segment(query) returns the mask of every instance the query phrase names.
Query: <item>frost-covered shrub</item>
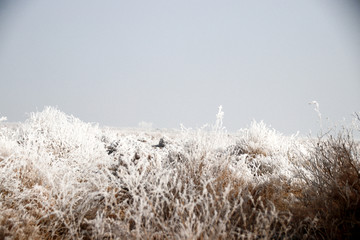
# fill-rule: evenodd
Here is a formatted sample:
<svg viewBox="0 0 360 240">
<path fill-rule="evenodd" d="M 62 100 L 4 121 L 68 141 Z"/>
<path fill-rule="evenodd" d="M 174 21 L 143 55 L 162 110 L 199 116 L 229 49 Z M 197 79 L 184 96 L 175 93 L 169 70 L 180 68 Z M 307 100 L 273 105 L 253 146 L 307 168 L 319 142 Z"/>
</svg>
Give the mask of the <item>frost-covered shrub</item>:
<svg viewBox="0 0 360 240">
<path fill-rule="evenodd" d="M 13 133 L 2 129 L 2 140 L 10 143 L 12 147 L 12 153 L 7 155 L 0 163 L 0 174 L 2 207 L 9 210 L 20 211 L 20 218 L 26 217 L 35 222 L 36 228 L 36 234 L 44 234 L 49 237 L 55 237 L 61 231 L 73 237 L 77 236 L 76 227 L 83 211 L 80 207 L 83 201 L 87 201 L 93 192 L 101 191 L 108 186 L 109 174 L 106 167 L 111 164 L 111 160 L 104 150 L 103 144 L 100 140 L 101 132 L 96 126 L 84 123 L 72 116 L 68 116 L 54 108 L 46 108 L 43 112 L 32 114 L 30 118 Z M 15 220 L 10 222 L 13 226 L 19 220 Z M 14 231 L 14 237 L 21 233 Z M 50 222 L 45 219 L 54 220 Z"/>
<path fill-rule="evenodd" d="M 304 208 L 296 214 L 304 214 L 309 217 L 317 218 L 317 225 L 316 234 L 327 239 L 358 239 L 360 235 L 360 149 L 359 144 L 353 139 L 352 133 L 346 129 L 334 136 L 330 134 L 326 139 L 324 136 L 315 143 L 308 156 L 304 164 L 310 174 L 302 177 L 307 182 L 307 187 L 304 191 L 300 199 L 303 203 Z"/>
<path fill-rule="evenodd" d="M 24 123 L 20 129 L 19 138 L 18 142 L 28 148 L 42 152 L 50 153 L 54 156 L 60 158 L 75 158 L 79 157 L 79 161 L 82 158 L 87 158 L 87 161 L 98 157 L 99 158 L 103 157 L 103 151 L 99 151 L 103 144 L 100 140 L 101 136 L 101 131 L 97 125 L 86 123 L 83 122 L 73 116 L 69 116 L 54 108 L 48 107 L 41 112 L 31 113 L 30 118 Z"/>
<path fill-rule="evenodd" d="M 240 146 L 243 153 L 246 153 L 254 155 L 270 156 L 278 154 L 283 154 L 288 152 L 291 148 L 294 142 L 295 136 L 290 137 L 286 137 L 281 134 L 274 129 L 269 127 L 262 121 L 259 122 L 253 121 L 248 129 L 241 129 L 239 132 L 239 139 L 237 144 Z"/>
<path fill-rule="evenodd" d="M 320 239 L 324 236 L 339 240 L 338 230 L 326 235 L 326 222 L 355 236 L 352 226 L 357 226 L 358 216 L 349 214 L 357 211 L 358 193 L 357 186 L 359 145 L 354 141 L 338 141 L 331 138 L 312 146 L 313 139 L 301 139 L 296 136 L 284 136 L 262 123 L 253 122 L 249 129 L 243 129 L 237 134 L 228 133 L 222 123 L 223 113 L 220 107 L 215 125 L 207 125 L 200 129 L 183 128 L 178 131 L 168 131 L 100 128 L 94 124 L 85 123 L 54 108 L 46 108 L 41 112 L 31 114 L 28 120 L 13 129 L 0 124 L 0 238 L 19 239 Z M 351 220 L 351 224 L 339 224 L 342 215 Z M 320 201 L 324 197 L 329 210 L 322 209 Z M 161 138 L 164 144 L 158 145 Z M 348 207 L 341 208 L 342 203 Z"/>
<path fill-rule="evenodd" d="M 283 135 L 275 130 L 268 127 L 265 123 L 253 121 L 249 128 L 240 130 L 236 136 L 236 144 L 229 147 L 228 152 L 232 155 L 237 156 L 238 159 L 245 162 L 255 176 L 262 176 L 262 180 L 267 179 L 272 176 L 281 177 L 291 180 L 295 178 L 295 164 L 291 161 L 297 158 L 299 151 L 303 152 L 306 151 L 302 143 L 297 139 L 295 135 L 289 137 Z"/>
</svg>

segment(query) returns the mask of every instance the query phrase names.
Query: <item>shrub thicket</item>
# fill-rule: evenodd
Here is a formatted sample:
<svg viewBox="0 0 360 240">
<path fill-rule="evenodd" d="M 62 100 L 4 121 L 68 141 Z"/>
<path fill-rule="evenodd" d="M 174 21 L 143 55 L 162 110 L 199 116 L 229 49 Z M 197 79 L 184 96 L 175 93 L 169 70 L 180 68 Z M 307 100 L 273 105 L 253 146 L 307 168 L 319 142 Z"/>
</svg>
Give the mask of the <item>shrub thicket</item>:
<svg viewBox="0 0 360 240">
<path fill-rule="evenodd" d="M 0 239 L 308 239 L 358 239 L 360 226 L 359 198 L 360 194 L 360 145 L 353 138 L 349 129 L 333 135 L 329 134 L 317 140 L 283 136 L 263 123 L 253 122 L 250 127 L 235 134 L 228 134 L 222 125 L 223 114 L 220 108 L 215 125 L 193 130 L 184 128 L 178 131 L 131 130 L 123 131 L 101 128 L 96 125 L 84 123 L 72 116 L 68 116 L 54 108 L 47 108 L 42 112 L 32 114 L 26 122 L 15 127 L 0 124 Z M 162 143 L 158 148 L 160 138 Z"/>
</svg>

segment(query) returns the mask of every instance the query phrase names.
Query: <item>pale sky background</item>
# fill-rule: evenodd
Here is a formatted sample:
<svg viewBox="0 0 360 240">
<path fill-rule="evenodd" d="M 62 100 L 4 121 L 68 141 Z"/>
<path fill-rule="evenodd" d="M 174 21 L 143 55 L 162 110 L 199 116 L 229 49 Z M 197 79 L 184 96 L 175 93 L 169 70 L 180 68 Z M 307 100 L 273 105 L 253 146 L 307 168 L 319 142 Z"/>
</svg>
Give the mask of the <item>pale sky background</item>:
<svg viewBox="0 0 360 240">
<path fill-rule="evenodd" d="M 352 113 L 360 110 L 360 3 L 354 0 L 233 0 L 190 0 L 146 0 L 140 1 L 100 0 L 0 0 L 0 116 L 7 116 L 9 122 L 24 121 L 30 112 L 42 110 L 44 106 L 57 106 L 61 111 L 75 116 L 86 122 L 97 122 L 102 125 L 121 127 L 136 127 L 140 121 L 152 122 L 157 128 L 179 128 L 180 123 L 193 128 L 214 122 L 218 106 L 222 104 L 225 114 L 224 125 L 231 132 L 248 126 L 252 119 L 261 120 L 283 133 L 290 134 L 299 130 L 304 134 L 318 129 L 317 114 L 308 103 L 314 100 L 319 101 L 321 114 L 335 122 L 351 118 Z"/>
</svg>

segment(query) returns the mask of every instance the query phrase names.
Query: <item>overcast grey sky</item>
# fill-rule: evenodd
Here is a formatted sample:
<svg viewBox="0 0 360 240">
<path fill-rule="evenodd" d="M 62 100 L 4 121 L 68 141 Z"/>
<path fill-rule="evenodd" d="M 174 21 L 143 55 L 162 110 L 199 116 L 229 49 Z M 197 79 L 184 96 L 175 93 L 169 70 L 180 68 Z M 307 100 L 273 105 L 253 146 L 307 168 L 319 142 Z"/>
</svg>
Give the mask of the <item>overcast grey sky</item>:
<svg viewBox="0 0 360 240">
<path fill-rule="evenodd" d="M 252 119 L 261 120 L 287 135 L 298 130 L 305 134 L 318 128 L 317 116 L 309 102 L 315 100 L 319 102 L 321 114 L 335 122 L 345 118 L 350 119 L 353 112 L 360 111 L 360 9 L 357 1 L 315 0 L 245 0 L 218 0 L 178 0 L 133 0 L 129 1 L 113 0 L 102 1 L 88 0 L 7 0 L 0 0 L 0 115 L 7 116 L 9 121 L 23 121 L 30 112 L 42 110 L 44 106 L 56 106 L 67 114 L 72 114 L 84 121 L 95 122 L 108 126 L 129 127 L 137 126 L 140 121 L 152 122 L 156 128 L 178 128 L 181 122 L 188 127 L 195 127 L 214 122 L 218 106 L 222 104 L 225 115 L 224 123 L 228 130 L 233 131 L 248 126 Z"/>
</svg>

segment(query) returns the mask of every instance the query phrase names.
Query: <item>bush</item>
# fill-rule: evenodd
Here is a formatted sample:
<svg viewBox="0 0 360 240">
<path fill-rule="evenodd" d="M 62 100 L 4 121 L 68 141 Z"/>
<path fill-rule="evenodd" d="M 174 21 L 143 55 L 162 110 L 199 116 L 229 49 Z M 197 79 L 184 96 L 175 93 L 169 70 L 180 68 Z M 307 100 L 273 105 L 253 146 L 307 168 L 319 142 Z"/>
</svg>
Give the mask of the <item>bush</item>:
<svg viewBox="0 0 360 240">
<path fill-rule="evenodd" d="M 316 233 L 320 238 L 331 239 L 360 239 L 360 159 L 359 144 L 355 142 L 349 130 L 345 130 L 334 137 L 330 135 L 327 139 L 320 138 L 312 148 L 310 155 L 305 159 L 306 167 L 312 174 L 303 178 L 306 183 L 306 187 L 301 198 L 303 208 L 301 212 L 309 217 L 317 219 L 317 226 Z"/>
</svg>

